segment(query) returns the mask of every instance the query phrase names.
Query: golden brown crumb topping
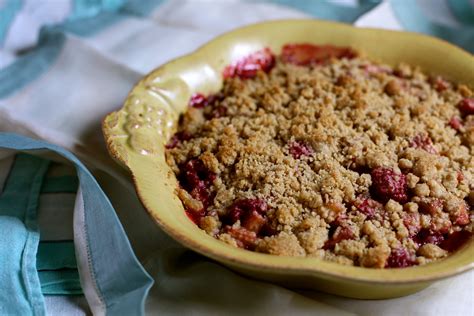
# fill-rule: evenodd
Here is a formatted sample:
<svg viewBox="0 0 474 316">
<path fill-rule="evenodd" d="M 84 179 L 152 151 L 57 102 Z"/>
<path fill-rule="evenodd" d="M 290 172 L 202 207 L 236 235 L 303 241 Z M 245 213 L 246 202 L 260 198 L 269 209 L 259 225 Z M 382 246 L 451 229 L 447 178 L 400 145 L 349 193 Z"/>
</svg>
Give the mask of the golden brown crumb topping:
<svg viewBox="0 0 474 316">
<path fill-rule="evenodd" d="M 343 52 L 331 47 L 332 52 L 310 62 L 301 62 L 301 52 L 283 55 L 275 59 L 264 51 L 257 61 L 266 65 L 242 77 L 234 68 L 231 76 L 226 77 L 221 92 L 209 97 L 194 95 L 188 112 L 183 115 L 176 134 L 167 146 L 166 159 L 182 185 L 177 191 L 190 217 L 207 233 L 234 246 L 277 255 L 317 257 L 343 264 L 380 268 L 389 267 L 403 267 L 430 262 L 444 257 L 472 236 L 474 172 L 474 99 L 472 91 L 466 86 L 449 82 L 439 77 L 429 77 L 417 68 L 402 64 L 394 68 L 354 54 L 349 48 Z"/>
</svg>

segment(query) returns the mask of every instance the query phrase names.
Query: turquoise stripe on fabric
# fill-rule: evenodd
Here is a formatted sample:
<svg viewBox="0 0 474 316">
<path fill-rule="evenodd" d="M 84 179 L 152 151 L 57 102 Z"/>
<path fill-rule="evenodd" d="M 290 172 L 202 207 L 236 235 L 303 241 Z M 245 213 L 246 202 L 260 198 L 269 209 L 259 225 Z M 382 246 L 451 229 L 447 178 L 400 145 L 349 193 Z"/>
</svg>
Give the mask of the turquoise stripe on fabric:
<svg viewBox="0 0 474 316">
<path fill-rule="evenodd" d="M 164 0 L 149 0 L 145 1 L 139 0 L 129 0 L 121 7 L 120 12 L 131 14 L 139 16 L 148 16 L 153 10 L 164 2 Z"/>
<path fill-rule="evenodd" d="M 76 0 L 74 3 L 74 8 L 73 12 L 65 23 L 52 27 L 43 27 L 40 36 L 39 43 L 35 49 L 18 58 L 14 63 L 0 70 L 0 98 L 6 98 L 36 79 L 47 70 L 51 67 L 59 55 L 65 42 L 65 33 L 69 32 L 79 36 L 91 36 L 99 31 L 116 23 L 130 15 L 146 16 L 156 7 L 161 4 L 163 0 L 140 1 L 136 0 L 128 2 L 121 0 Z M 9 19 L 3 19 L 0 14 L 0 31 L 2 23 L 6 22 Z M 13 2 L 17 3 L 17 0 L 11 0 L 7 3 Z"/>
<path fill-rule="evenodd" d="M 49 162 L 40 158 L 20 153 L 16 157 L 0 198 L 0 262 L 1 266 L 0 273 L 0 302 L 0 315 L 45 315 L 45 308 L 39 280 L 36 270 L 36 253 L 39 241 L 39 234 L 36 219 L 36 214 L 41 185 L 47 170 Z"/>
<path fill-rule="evenodd" d="M 165 0 L 158 0 L 142 1 L 138 0 L 126 1 L 104 1 L 110 3 L 99 3 L 103 1 L 92 1 L 94 4 L 86 8 L 82 9 L 83 6 L 88 6 L 84 3 L 79 5 L 80 9 L 76 16 L 70 18 L 68 22 L 64 23 L 61 27 L 62 30 L 72 33 L 76 35 L 85 37 L 90 36 L 101 30 L 114 24 L 124 19 L 129 15 L 146 16 L 152 12 L 154 8 L 158 7 Z M 76 1 L 79 2 L 92 2 L 86 0 L 84 1 Z M 78 16 L 82 17 L 79 19 L 76 17 Z"/>
<path fill-rule="evenodd" d="M 36 79 L 52 65 L 58 56 L 63 46 L 65 39 L 65 35 L 58 33 L 42 32 L 39 43 L 35 50 L 20 57 L 12 64 L 4 68 L 0 69 L 0 98 L 5 98 L 22 88 L 28 83 Z"/>
<path fill-rule="evenodd" d="M 82 288 L 79 279 L 79 274 L 77 269 L 61 269 L 63 270 L 43 271 L 38 271 L 39 278 L 41 283 L 41 290 L 44 295 L 77 295 L 82 294 Z"/>
<path fill-rule="evenodd" d="M 44 180 L 43 185 L 41 189 L 41 193 L 76 193 L 78 189 L 79 182 L 77 176 L 60 176 L 56 177 L 48 177 Z"/>
<path fill-rule="evenodd" d="M 89 254 L 89 260 L 98 291 L 105 304 L 107 314 L 114 315 L 144 315 L 144 301 L 153 283 L 153 279 L 149 276 L 140 264 L 134 254 L 124 231 L 110 202 L 94 178 L 86 168 L 73 154 L 58 146 L 18 135 L 9 133 L 0 133 L 0 147 L 18 150 L 50 150 L 71 161 L 76 166 L 81 187 L 85 213 L 85 231 Z"/>
<path fill-rule="evenodd" d="M 7 0 L 1 8 L 0 6 L 0 47 L 1 47 L 5 39 L 7 33 L 16 15 L 20 10 L 22 3 L 20 0 Z"/>
<path fill-rule="evenodd" d="M 451 42 L 471 52 L 474 52 L 474 28 L 472 27 L 453 28 L 434 23 L 427 19 L 420 8 L 415 1 L 409 0 L 390 0 L 390 3 L 397 18 L 405 29 L 410 31 L 419 32 L 436 36 Z"/>
<path fill-rule="evenodd" d="M 0 215 L 0 262 L 1 266 L 0 271 L 0 280 L 1 284 L 0 291 L 0 315 L 43 315 L 44 307 L 44 303 L 41 296 L 41 291 L 39 290 L 32 293 L 23 288 L 24 280 L 24 274 L 22 273 L 23 263 L 27 263 L 33 256 L 29 255 L 27 259 L 23 254 L 23 250 L 26 246 L 28 240 L 34 237 L 34 233 L 29 232 L 22 221 L 14 217 L 4 216 Z M 29 284 L 33 282 L 38 289 L 40 289 L 39 279 L 29 281 Z"/>
<path fill-rule="evenodd" d="M 272 2 L 297 9 L 318 18 L 331 20 L 335 20 L 348 23 L 352 23 L 359 17 L 373 8 L 381 2 L 380 0 L 361 0 L 357 6 L 345 6 L 322 0 L 320 1 L 294 0 L 269 0 Z"/>
<path fill-rule="evenodd" d="M 15 158 L 14 163 L 4 187 L 2 194 L 0 196 L 0 215 L 15 217 L 26 223 L 31 223 L 32 227 L 35 226 L 36 216 L 36 209 L 42 184 L 49 162 L 40 158 L 24 154 L 18 154 Z"/>
<path fill-rule="evenodd" d="M 75 254 L 75 250 L 73 241 L 63 241 L 59 242 L 40 242 L 37 253 L 37 259 L 36 270 L 51 270 L 67 268 L 73 269 L 77 269 L 77 264 Z"/>
<path fill-rule="evenodd" d="M 82 293 L 75 254 L 75 250 L 73 241 L 52 242 L 43 241 L 39 243 L 36 259 L 36 265 L 41 285 L 41 290 L 43 295 L 74 295 Z M 78 189 L 78 181 L 77 176 L 68 175 L 62 176 L 46 176 L 43 180 L 41 189 L 41 193 L 76 193 Z M 69 271 L 63 272 L 65 268 L 76 270 L 73 272 Z M 65 225 L 72 225 L 72 223 L 62 223 Z M 42 271 L 44 270 L 59 270 L 57 271 Z M 51 163 L 51 167 L 55 166 Z"/>
<path fill-rule="evenodd" d="M 448 4 L 453 13 L 460 22 L 464 24 L 474 26 L 474 2 L 469 3 L 469 0 L 448 0 Z"/>
<path fill-rule="evenodd" d="M 75 20 L 95 16 L 101 13 L 109 11 L 116 11 L 127 1 L 123 0 L 73 0 L 73 9 L 72 13 L 69 17 L 69 20 Z"/>
</svg>

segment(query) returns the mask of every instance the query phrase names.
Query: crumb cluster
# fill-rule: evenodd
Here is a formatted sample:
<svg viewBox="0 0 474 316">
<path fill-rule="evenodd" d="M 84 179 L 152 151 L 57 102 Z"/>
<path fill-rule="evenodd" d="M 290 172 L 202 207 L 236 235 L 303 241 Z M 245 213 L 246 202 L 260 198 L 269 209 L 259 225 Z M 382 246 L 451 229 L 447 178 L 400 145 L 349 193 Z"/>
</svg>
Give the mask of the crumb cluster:
<svg viewBox="0 0 474 316">
<path fill-rule="evenodd" d="M 208 97 L 198 94 L 191 99 L 189 110 L 181 117 L 177 132 L 167 145 L 166 157 L 180 184 L 177 192 L 190 218 L 210 235 L 231 245 L 259 252 L 285 256 L 316 257 L 343 264 L 377 268 L 419 265 L 443 258 L 456 249 L 472 236 L 474 193 L 474 95 L 468 86 L 450 82 L 438 76 L 429 76 L 418 69 L 404 64 L 394 67 L 375 62 L 347 48 L 327 47 L 323 49 L 304 44 L 286 46 L 282 54 L 276 57 L 266 50 L 258 57 L 245 59 L 263 67 L 247 67 L 246 61 L 231 68 L 220 92 Z"/>
</svg>

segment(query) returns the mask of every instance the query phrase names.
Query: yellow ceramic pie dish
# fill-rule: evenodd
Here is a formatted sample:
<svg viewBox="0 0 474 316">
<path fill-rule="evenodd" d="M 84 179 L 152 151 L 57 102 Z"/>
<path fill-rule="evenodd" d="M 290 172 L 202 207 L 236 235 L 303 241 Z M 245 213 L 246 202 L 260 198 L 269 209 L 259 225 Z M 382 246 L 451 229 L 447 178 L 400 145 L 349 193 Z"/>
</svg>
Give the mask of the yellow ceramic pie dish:
<svg viewBox="0 0 474 316">
<path fill-rule="evenodd" d="M 222 72 L 226 65 L 257 50 L 267 47 L 278 54 L 285 43 L 301 43 L 328 44 L 353 47 L 364 52 L 371 58 L 391 64 L 402 62 L 420 66 L 426 72 L 439 74 L 451 80 L 471 84 L 474 80 L 474 58 L 471 54 L 438 39 L 411 33 L 355 28 L 347 25 L 313 20 L 285 20 L 251 25 L 220 36 L 191 54 L 165 64 L 144 77 L 131 91 L 122 109 L 107 116 L 102 126 L 110 153 L 132 173 L 138 195 L 155 222 L 176 240 L 193 250 L 218 261 L 245 275 L 291 287 L 322 290 L 330 293 L 357 298 L 381 299 L 405 295 L 421 290 L 437 280 L 467 271 L 474 266 L 474 243 L 472 239 L 461 249 L 446 259 L 426 265 L 400 269 L 388 269 L 382 270 L 345 266 L 312 258 L 281 257 L 234 248 L 208 235 L 189 220 L 179 199 L 175 193 L 177 182 L 173 173 L 164 160 L 165 144 L 175 130 L 180 113 L 186 110 L 191 95 L 196 92 L 207 94 L 218 91 L 223 83 Z"/>
</svg>

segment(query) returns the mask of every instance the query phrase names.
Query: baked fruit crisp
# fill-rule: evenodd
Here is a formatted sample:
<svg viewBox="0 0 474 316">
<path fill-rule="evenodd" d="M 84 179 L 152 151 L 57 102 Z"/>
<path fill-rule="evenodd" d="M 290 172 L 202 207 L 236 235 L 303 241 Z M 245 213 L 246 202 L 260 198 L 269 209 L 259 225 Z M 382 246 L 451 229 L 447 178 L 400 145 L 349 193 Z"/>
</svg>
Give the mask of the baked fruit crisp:
<svg viewBox="0 0 474 316">
<path fill-rule="evenodd" d="M 473 229 L 474 175 L 474 95 L 468 86 L 450 82 L 438 76 L 428 76 L 417 68 L 402 64 L 394 68 L 371 60 L 349 48 L 303 44 L 291 44 L 284 47 L 280 56 L 276 56 L 267 48 L 225 67 L 223 89 L 210 97 L 197 93 L 191 98 L 189 109 L 180 119 L 177 132 L 166 146 L 166 157 L 180 184 L 177 193 L 190 219 L 212 236 L 231 245 L 259 252 L 285 256 L 316 257 L 343 264 L 379 268 L 397 268 L 423 264 L 446 257 L 471 238 Z"/>
</svg>

